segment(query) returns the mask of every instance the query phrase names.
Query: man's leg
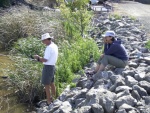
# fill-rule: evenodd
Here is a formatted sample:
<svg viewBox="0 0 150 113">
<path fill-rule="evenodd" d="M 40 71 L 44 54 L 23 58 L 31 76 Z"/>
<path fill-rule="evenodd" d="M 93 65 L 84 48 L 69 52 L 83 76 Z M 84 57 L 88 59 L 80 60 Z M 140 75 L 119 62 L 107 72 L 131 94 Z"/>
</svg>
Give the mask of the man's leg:
<svg viewBox="0 0 150 113">
<path fill-rule="evenodd" d="M 47 103 L 50 104 L 51 103 L 51 99 L 50 96 L 51 98 L 50 89 L 50 85 L 45 85 L 45 89 L 46 93 Z"/>
<path fill-rule="evenodd" d="M 54 83 L 51 83 L 50 86 L 51 88 L 52 98 L 55 98 L 56 96 L 56 88 Z"/>
</svg>

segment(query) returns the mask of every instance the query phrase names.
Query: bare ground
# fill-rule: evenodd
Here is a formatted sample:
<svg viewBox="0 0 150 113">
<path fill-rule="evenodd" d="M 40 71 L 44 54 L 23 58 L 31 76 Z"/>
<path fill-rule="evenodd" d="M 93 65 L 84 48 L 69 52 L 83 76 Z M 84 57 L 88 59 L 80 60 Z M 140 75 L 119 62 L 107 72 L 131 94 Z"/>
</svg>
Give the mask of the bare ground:
<svg viewBox="0 0 150 113">
<path fill-rule="evenodd" d="M 144 28 L 144 29 L 149 36 L 150 36 L 150 5 L 144 4 L 138 2 L 130 1 L 122 1 L 119 3 L 113 3 L 114 11 L 111 13 L 122 15 L 128 15 L 136 18 L 137 19 L 143 24 Z"/>
</svg>

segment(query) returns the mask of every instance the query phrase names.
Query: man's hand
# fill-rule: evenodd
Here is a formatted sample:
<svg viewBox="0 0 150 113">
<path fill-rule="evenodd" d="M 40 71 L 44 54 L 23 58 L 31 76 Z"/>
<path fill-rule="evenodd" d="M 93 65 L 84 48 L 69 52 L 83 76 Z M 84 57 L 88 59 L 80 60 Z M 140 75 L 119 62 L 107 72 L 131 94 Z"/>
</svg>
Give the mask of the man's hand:
<svg viewBox="0 0 150 113">
<path fill-rule="evenodd" d="M 35 58 L 33 59 L 37 59 L 41 56 L 37 55 L 32 56 Z"/>
</svg>

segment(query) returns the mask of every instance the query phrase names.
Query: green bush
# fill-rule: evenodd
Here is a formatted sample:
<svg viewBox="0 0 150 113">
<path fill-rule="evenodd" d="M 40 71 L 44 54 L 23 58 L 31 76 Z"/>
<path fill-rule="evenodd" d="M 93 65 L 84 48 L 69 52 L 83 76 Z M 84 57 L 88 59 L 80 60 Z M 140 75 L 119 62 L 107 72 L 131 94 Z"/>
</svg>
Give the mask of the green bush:
<svg viewBox="0 0 150 113">
<path fill-rule="evenodd" d="M 10 1 L 8 0 L 0 0 L 0 7 L 6 7 L 10 6 Z"/>
<path fill-rule="evenodd" d="M 63 25 L 68 37 L 73 38 L 77 38 L 81 36 L 83 37 L 86 32 L 88 27 L 91 20 L 92 14 L 92 12 L 88 11 L 86 6 L 88 2 L 88 0 L 77 0 L 72 3 L 69 3 L 67 6 L 62 4 L 61 6 L 61 10 L 63 18 L 64 18 Z"/>
<path fill-rule="evenodd" d="M 150 48 L 150 40 L 146 43 L 146 46 L 149 50 Z"/>
<path fill-rule="evenodd" d="M 13 57 L 12 57 L 15 62 L 15 70 L 13 70 L 8 73 L 10 76 L 11 81 L 16 87 L 19 91 L 19 96 L 20 98 L 24 97 L 23 100 L 27 100 L 31 101 L 35 96 L 37 92 L 41 94 L 42 89 L 42 86 L 39 81 L 40 81 L 42 68 L 42 64 L 37 62 L 31 61 L 28 55 L 41 54 L 39 55 L 43 56 L 44 46 L 39 40 L 40 39 L 29 37 L 31 38 L 25 38 L 21 39 L 16 43 L 12 52 Z M 66 86 L 66 84 L 70 84 L 74 78 L 74 73 L 82 69 L 84 65 L 88 63 L 90 59 L 91 54 L 92 55 L 94 59 L 98 59 L 99 55 L 99 51 L 97 46 L 95 42 L 91 39 L 86 39 L 80 38 L 74 43 L 70 44 L 66 41 L 62 42 L 61 48 L 60 46 L 59 49 L 59 54 L 58 61 L 56 67 L 57 67 L 55 79 L 55 83 L 57 88 L 57 94 L 58 96 L 61 92 Z M 38 95 L 41 99 L 44 95 Z M 32 90 L 36 91 L 35 94 Z M 15 58 L 14 54 L 15 52 L 16 56 Z M 20 58 L 19 56 L 20 53 Z"/>
<path fill-rule="evenodd" d="M 35 97 L 39 97 L 39 99 L 43 99 L 45 97 L 43 89 L 43 87 L 40 83 L 41 69 L 42 65 L 39 63 L 29 60 L 29 59 L 22 56 L 18 57 L 13 56 L 10 58 L 14 61 L 13 70 L 7 70 L 7 72 L 10 78 L 9 82 L 12 84 L 16 91 L 16 93 L 21 103 L 22 102 L 27 102 L 31 104 L 32 104 L 33 100 L 34 102 Z"/>
</svg>

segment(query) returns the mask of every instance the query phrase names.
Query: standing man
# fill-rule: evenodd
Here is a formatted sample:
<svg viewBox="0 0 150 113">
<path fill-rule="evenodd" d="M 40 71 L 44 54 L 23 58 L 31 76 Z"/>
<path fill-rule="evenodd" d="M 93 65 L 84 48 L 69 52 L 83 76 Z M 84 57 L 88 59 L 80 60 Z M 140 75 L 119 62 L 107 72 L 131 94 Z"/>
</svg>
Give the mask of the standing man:
<svg viewBox="0 0 150 113">
<path fill-rule="evenodd" d="M 53 97 L 57 96 L 56 95 L 56 90 L 54 82 L 54 81 L 55 65 L 57 61 L 58 55 L 58 48 L 56 44 L 55 45 L 53 41 L 52 43 L 53 36 L 52 38 L 49 33 L 46 33 L 42 35 L 41 38 L 41 39 L 44 45 L 45 43 L 46 47 L 44 54 L 44 57 L 40 57 L 39 55 L 34 55 L 34 58 L 38 60 L 36 61 L 42 62 L 44 64 L 42 72 L 42 80 L 41 80 L 43 85 L 45 86 L 46 95 L 47 99 L 47 104 L 49 105 L 52 101 Z"/>
</svg>

